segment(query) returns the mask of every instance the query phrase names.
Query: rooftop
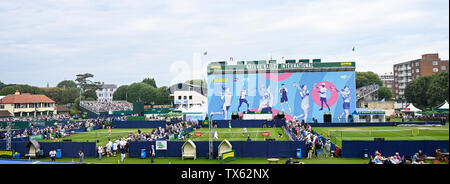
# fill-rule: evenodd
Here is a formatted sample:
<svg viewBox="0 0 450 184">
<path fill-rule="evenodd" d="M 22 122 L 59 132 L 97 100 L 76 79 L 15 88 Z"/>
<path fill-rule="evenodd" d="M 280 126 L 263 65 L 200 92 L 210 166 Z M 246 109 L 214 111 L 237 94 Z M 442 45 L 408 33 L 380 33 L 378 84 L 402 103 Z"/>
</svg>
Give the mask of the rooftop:
<svg viewBox="0 0 450 184">
<path fill-rule="evenodd" d="M 1 99 L 0 100 L 0 104 L 4 104 L 21 103 L 54 103 L 56 102 L 44 95 L 36 95 L 28 93 L 21 94 L 17 91 L 15 92 L 17 93 L 8 95 Z"/>
</svg>

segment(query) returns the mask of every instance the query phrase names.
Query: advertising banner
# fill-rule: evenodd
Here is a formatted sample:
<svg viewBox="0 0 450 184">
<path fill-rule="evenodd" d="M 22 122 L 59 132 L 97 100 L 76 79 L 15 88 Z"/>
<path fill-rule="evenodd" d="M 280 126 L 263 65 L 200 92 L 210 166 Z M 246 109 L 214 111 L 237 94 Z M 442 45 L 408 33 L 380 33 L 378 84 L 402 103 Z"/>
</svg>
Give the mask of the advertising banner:
<svg viewBox="0 0 450 184">
<path fill-rule="evenodd" d="M 156 150 L 167 150 L 167 141 L 158 140 L 154 143 L 156 143 Z"/>
<path fill-rule="evenodd" d="M 277 115 L 280 110 L 284 112 L 285 118 L 289 120 L 293 119 L 304 120 L 311 123 L 314 117 L 318 122 L 324 122 L 323 117 L 324 113 L 330 113 L 332 116 L 332 122 L 348 122 L 348 117 L 356 108 L 356 102 L 355 71 L 341 71 L 337 72 L 307 72 L 285 73 L 260 73 L 238 74 L 214 74 L 208 75 L 208 113 L 213 114 L 212 120 L 230 120 L 233 112 L 237 112 L 241 115 L 247 111 L 270 111 L 273 115 Z"/>
</svg>

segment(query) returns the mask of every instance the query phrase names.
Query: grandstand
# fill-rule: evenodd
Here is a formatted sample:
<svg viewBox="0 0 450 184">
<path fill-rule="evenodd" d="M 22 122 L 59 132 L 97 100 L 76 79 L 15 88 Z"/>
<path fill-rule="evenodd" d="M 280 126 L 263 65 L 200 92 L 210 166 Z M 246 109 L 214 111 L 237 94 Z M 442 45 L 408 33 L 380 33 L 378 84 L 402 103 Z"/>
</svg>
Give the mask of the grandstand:
<svg viewBox="0 0 450 184">
<path fill-rule="evenodd" d="M 370 98 L 372 100 L 376 100 L 378 97 L 377 93 L 379 88 L 379 86 L 377 85 L 369 85 L 367 86 L 363 86 L 357 89 L 356 90 L 356 97 L 358 101 L 365 98 Z"/>
<path fill-rule="evenodd" d="M 80 106 L 85 109 L 90 111 L 96 114 L 100 114 L 101 112 L 118 111 L 124 111 L 133 110 L 133 104 L 129 102 L 125 101 L 110 101 L 106 102 L 92 101 L 80 101 Z"/>
</svg>

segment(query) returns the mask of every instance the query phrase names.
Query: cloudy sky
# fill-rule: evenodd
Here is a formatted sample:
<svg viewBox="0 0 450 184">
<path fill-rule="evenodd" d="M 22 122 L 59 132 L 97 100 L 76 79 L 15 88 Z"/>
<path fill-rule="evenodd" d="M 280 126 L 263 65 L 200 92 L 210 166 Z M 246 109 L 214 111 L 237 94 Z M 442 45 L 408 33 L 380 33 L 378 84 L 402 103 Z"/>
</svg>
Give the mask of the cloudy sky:
<svg viewBox="0 0 450 184">
<path fill-rule="evenodd" d="M 298 59 L 305 58 L 321 58 L 323 62 L 356 61 L 357 71 L 373 71 L 377 73 L 387 73 L 392 71 L 392 64 L 420 58 L 423 53 L 439 53 L 441 59 L 449 60 L 449 0 L 375 0 L 371 1 L 341 0 L 311 0 L 275 1 L 257 0 L 235 1 L 219 1 L 183 0 L 177 1 L 157 0 L 127 1 L 109 0 L 16 0 L 12 1 L 0 0 L 0 81 L 7 83 L 27 84 L 44 87 L 48 83 L 52 86 L 65 79 L 74 80 L 76 74 L 89 72 L 95 75 L 93 80 L 121 85 L 139 81 L 146 77 L 154 77 L 159 86 L 202 76 L 206 70 L 205 64 L 210 61 L 229 60 L 231 56 L 236 60 L 262 60 L 288 58 Z M 206 50 L 208 55 L 202 55 Z"/>
</svg>

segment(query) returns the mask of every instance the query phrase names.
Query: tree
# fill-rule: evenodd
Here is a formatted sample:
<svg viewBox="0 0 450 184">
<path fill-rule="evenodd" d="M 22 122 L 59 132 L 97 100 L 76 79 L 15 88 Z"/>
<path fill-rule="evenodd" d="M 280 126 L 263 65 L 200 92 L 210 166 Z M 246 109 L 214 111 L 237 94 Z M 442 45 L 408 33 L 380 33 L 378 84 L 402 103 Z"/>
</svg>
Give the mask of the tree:
<svg viewBox="0 0 450 184">
<path fill-rule="evenodd" d="M 429 107 L 427 92 L 428 89 L 430 85 L 430 83 L 433 77 L 431 76 L 422 76 L 415 80 L 407 84 L 407 85 L 404 91 L 405 91 L 405 97 L 408 102 L 413 103 L 416 107 L 420 109 L 424 109 Z"/>
<path fill-rule="evenodd" d="M 77 84 L 72 80 L 65 80 L 61 81 L 60 83 L 58 83 L 57 87 L 62 88 L 76 88 L 77 86 Z"/>
<path fill-rule="evenodd" d="M 61 101 L 59 104 L 65 104 L 74 103 L 75 99 L 79 96 L 79 92 L 77 88 L 64 88 L 60 90 L 62 90 L 62 94 Z"/>
<path fill-rule="evenodd" d="M 392 93 L 389 88 L 382 86 L 378 89 L 378 99 L 382 99 L 389 100 L 392 98 Z"/>
<path fill-rule="evenodd" d="M 155 88 L 157 88 L 156 81 L 155 82 L 154 78 L 146 78 L 141 82 L 144 83 L 149 84 L 151 86 Z"/>
<path fill-rule="evenodd" d="M 356 88 L 359 88 L 363 86 L 369 85 L 373 85 L 377 84 L 379 86 L 383 86 L 383 84 L 381 80 L 378 75 L 372 72 L 356 72 L 356 76 L 355 78 L 356 84 Z"/>
<path fill-rule="evenodd" d="M 113 100 L 127 100 L 127 90 L 129 86 L 127 85 L 123 85 L 118 88 L 117 89 L 114 93 L 113 96 Z"/>
<path fill-rule="evenodd" d="M 165 86 L 158 88 L 156 93 L 157 98 L 155 103 L 159 105 L 166 105 L 171 103 L 170 93 L 168 92 L 168 88 Z"/>
<path fill-rule="evenodd" d="M 0 91 L 4 86 L 5 88 L 5 84 L 4 83 L 0 81 Z"/>
<path fill-rule="evenodd" d="M 82 93 L 82 97 L 83 96 L 87 99 L 91 98 L 92 99 L 97 100 L 97 98 L 96 91 L 93 89 L 89 89 Z"/>
<path fill-rule="evenodd" d="M 75 81 L 79 83 L 76 84 L 81 88 L 82 92 L 84 92 L 88 90 L 94 90 L 100 89 L 103 84 L 104 83 L 98 82 L 94 82 L 90 80 L 87 79 L 90 78 L 94 77 L 94 75 L 89 73 L 84 73 L 86 74 L 79 74 L 75 76 L 77 77 Z"/>
<path fill-rule="evenodd" d="M 44 92 L 44 90 L 40 88 L 32 86 L 26 85 L 11 85 L 13 86 L 8 86 L 1 89 L 0 91 L 0 95 L 2 95 L 15 94 L 16 90 L 19 90 L 20 93 L 40 94 L 43 94 Z"/>
<path fill-rule="evenodd" d="M 51 99 L 55 101 L 56 104 L 63 104 L 61 103 L 62 99 L 62 94 L 63 96 L 61 88 L 55 87 L 54 87 L 52 88 L 45 89 L 44 94 Z"/>
<path fill-rule="evenodd" d="M 140 89 L 138 90 L 141 101 L 148 105 L 153 104 L 157 102 L 157 89 L 152 86 L 146 84 Z"/>
<path fill-rule="evenodd" d="M 444 71 L 433 75 L 429 85 L 429 87 L 426 92 L 426 97 L 429 108 L 433 108 L 443 103 L 444 103 L 445 100 L 449 101 L 449 73 L 448 71 Z"/>
</svg>

